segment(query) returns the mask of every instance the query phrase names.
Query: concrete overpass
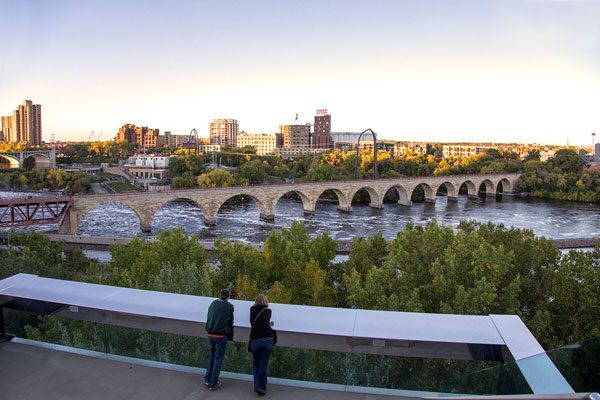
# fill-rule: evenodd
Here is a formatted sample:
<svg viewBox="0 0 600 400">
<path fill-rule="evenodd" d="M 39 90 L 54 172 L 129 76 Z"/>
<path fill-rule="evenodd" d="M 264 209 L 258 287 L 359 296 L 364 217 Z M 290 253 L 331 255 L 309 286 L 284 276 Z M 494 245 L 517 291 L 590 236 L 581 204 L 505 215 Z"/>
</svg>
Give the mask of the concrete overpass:
<svg viewBox="0 0 600 400">
<path fill-rule="evenodd" d="M 398 203 L 403 206 L 411 206 L 411 196 L 417 187 L 421 187 L 425 194 L 425 202 L 435 202 L 438 189 L 444 185 L 449 201 L 455 201 L 462 186 L 466 187 L 469 197 L 477 197 L 480 191 L 485 191 L 486 195 L 491 196 L 498 194 L 511 194 L 516 181 L 521 174 L 504 174 L 432 176 L 424 177 L 407 177 L 372 180 L 329 181 L 323 182 L 271 184 L 205 189 L 188 189 L 154 193 L 127 193 L 107 195 L 87 195 L 73 196 L 72 204 L 61 225 L 59 232 L 66 234 L 77 234 L 79 230 L 79 223 L 84 215 L 96 207 L 108 204 L 119 204 L 130 208 L 137 214 L 143 231 L 149 232 L 155 214 L 159 208 L 169 202 L 180 200 L 190 201 L 196 204 L 201 210 L 205 224 L 210 225 L 215 224 L 218 211 L 225 202 L 235 196 L 242 195 L 248 196 L 255 200 L 260 210 L 260 217 L 267 220 L 274 220 L 277 202 L 287 193 L 295 193 L 301 198 L 305 214 L 311 214 L 315 212 L 317 201 L 322 194 L 329 190 L 336 194 L 341 212 L 350 212 L 353 197 L 362 189 L 366 190 L 370 197 L 370 207 L 383 208 L 383 199 L 388 191 L 395 190 L 399 198 Z"/>
<path fill-rule="evenodd" d="M 26 158 L 33 157 L 37 167 L 44 168 L 52 168 L 56 167 L 56 152 L 54 148 L 50 150 L 42 150 L 22 151 L 4 152 L 0 152 L 0 158 L 4 158 L 8 160 L 11 168 L 21 168 Z"/>
</svg>

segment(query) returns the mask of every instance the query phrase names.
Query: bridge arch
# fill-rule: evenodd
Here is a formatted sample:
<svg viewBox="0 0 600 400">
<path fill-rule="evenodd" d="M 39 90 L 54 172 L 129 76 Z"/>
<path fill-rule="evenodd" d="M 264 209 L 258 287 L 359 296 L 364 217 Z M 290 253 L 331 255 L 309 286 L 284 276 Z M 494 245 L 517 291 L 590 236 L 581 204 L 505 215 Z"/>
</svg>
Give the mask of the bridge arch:
<svg viewBox="0 0 600 400">
<path fill-rule="evenodd" d="M 411 206 L 412 202 L 411 203 L 410 193 L 412 193 L 412 188 L 406 188 L 400 184 L 396 184 L 386 189 L 383 196 L 384 198 L 390 190 L 395 190 L 398 196 L 398 204 L 405 206 Z"/>
<path fill-rule="evenodd" d="M 92 226 L 92 231 L 88 232 L 94 237 L 94 228 L 100 229 L 111 232 L 110 235 L 119 236 L 137 236 L 140 231 L 144 232 L 144 216 L 139 213 L 134 207 L 117 201 L 109 201 L 101 202 L 86 209 L 77 211 L 77 216 L 73 222 L 76 228 L 76 233 L 82 232 L 81 226 Z M 110 210 L 113 221 L 108 220 L 99 216 L 93 225 L 85 222 L 90 218 L 94 218 L 94 214 L 102 212 L 112 206 L 118 206 L 118 208 Z M 150 224 L 146 222 L 149 231 Z M 88 233 L 85 229 L 83 233 Z M 73 218 L 73 212 L 70 217 Z M 115 217 L 117 221 L 114 221 Z"/>
<path fill-rule="evenodd" d="M 324 194 L 329 191 L 333 192 L 337 196 L 338 202 L 338 210 L 347 212 L 351 211 L 351 204 L 348 198 L 341 190 L 334 187 L 329 187 L 320 190 L 311 202 L 311 208 L 313 212 L 316 210 L 316 206 L 320 197 Z"/>
<path fill-rule="evenodd" d="M 298 196 L 300 198 L 302 205 L 303 210 L 305 213 L 308 212 L 314 212 L 314 208 L 312 211 L 310 209 L 311 205 L 311 201 L 309 197 L 304 193 L 300 190 L 290 190 L 277 196 L 276 200 L 274 202 L 274 207 L 276 208 L 278 203 L 283 197 L 290 194 L 294 194 Z"/>
<path fill-rule="evenodd" d="M 20 168 L 21 166 L 21 164 L 18 158 L 5 154 L 0 154 L 0 158 L 2 158 L 8 160 L 9 164 L 9 168 L 14 169 Z"/>
<path fill-rule="evenodd" d="M 52 167 L 52 162 L 51 158 L 46 155 L 42 153 L 27 153 L 23 160 L 23 164 L 28 158 L 33 158 L 35 162 L 35 167 L 42 168 L 48 168 Z"/>
<path fill-rule="evenodd" d="M 411 192 L 410 195 L 411 203 L 416 190 L 420 187 L 423 189 L 424 193 L 424 201 L 427 202 L 431 203 L 435 203 L 435 199 L 436 193 L 430 185 L 424 182 L 421 182 L 414 187 Z"/>
<path fill-rule="evenodd" d="M 259 216 L 265 219 L 272 220 L 274 217 L 273 204 L 264 200 L 253 194 L 245 190 L 239 193 L 225 196 L 217 201 L 212 203 L 206 207 L 201 208 L 203 212 L 204 223 L 207 225 L 215 225 L 218 213 L 223 207 L 227 203 L 238 197 L 248 197 L 254 201 L 258 207 Z"/>
<path fill-rule="evenodd" d="M 196 201 L 188 197 L 180 197 L 168 200 L 159 205 L 151 218 L 151 226 L 153 231 L 160 231 L 159 228 L 156 223 L 156 217 L 159 216 L 163 217 L 166 221 L 163 221 L 164 227 L 160 230 L 171 229 L 178 227 L 183 228 L 186 233 L 195 233 L 193 230 L 190 232 L 186 232 L 189 230 L 182 223 L 184 219 L 189 220 L 199 219 L 199 227 L 203 226 L 204 207 Z M 180 208 L 174 215 L 166 212 L 166 207 L 171 206 L 178 207 L 176 206 L 180 204 Z M 186 214 L 181 215 L 181 211 Z"/>
<path fill-rule="evenodd" d="M 445 188 L 446 194 L 449 200 L 451 199 L 454 200 L 457 198 L 458 194 L 458 187 L 453 183 L 449 181 L 446 181 L 434 187 L 431 188 L 435 190 L 436 196 L 438 195 L 440 187 L 441 188 Z"/>
<path fill-rule="evenodd" d="M 513 184 L 510 180 L 506 178 L 501 178 L 503 179 L 500 179 L 496 187 L 496 192 L 501 194 L 504 193 L 512 193 L 513 191 Z"/>
<path fill-rule="evenodd" d="M 368 193 L 370 200 L 370 207 L 377 208 L 382 208 L 383 200 L 375 189 L 369 186 L 365 186 L 351 191 L 348 194 L 348 199 L 351 205 L 354 198 L 360 191 L 364 190 Z"/>
<path fill-rule="evenodd" d="M 478 193 L 484 193 L 488 197 L 495 196 L 496 194 L 496 185 L 489 179 L 483 179 L 480 184 L 478 188 Z M 481 189 L 483 188 L 484 190 Z"/>
<path fill-rule="evenodd" d="M 458 190 L 459 194 L 463 186 L 465 186 L 467 190 L 468 197 L 471 198 L 477 198 L 478 196 L 478 188 L 472 180 L 468 179 L 464 181 L 458 186 Z"/>
</svg>

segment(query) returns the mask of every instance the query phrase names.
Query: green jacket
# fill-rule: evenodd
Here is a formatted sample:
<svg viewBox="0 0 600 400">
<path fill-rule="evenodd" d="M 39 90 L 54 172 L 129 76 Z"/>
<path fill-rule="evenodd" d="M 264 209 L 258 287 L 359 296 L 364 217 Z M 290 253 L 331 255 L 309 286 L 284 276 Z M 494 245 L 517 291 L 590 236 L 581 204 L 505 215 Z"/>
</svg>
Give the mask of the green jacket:
<svg viewBox="0 0 600 400">
<path fill-rule="evenodd" d="M 208 310 L 207 321 L 205 327 L 206 331 L 211 334 L 228 335 L 233 331 L 234 311 L 234 306 L 226 300 L 222 299 L 219 299 L 212 302 Z"/>
</svg>

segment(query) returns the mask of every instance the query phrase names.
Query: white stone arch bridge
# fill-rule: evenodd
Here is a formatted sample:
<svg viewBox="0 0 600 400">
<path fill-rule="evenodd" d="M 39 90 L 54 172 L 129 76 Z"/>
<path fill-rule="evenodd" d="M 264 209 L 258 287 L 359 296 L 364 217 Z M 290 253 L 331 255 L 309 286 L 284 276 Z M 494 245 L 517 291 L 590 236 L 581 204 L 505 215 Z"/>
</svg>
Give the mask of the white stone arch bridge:
<svg viewBox="0 0 600 400">
<path fill-rule="evenodd" d="M 471 175 L 459 175 L 424 177 L 407 177 L 371 180 L 330 181 L 324 182 L 272 184 L 206 189 L 190 189 L 176 190 L 157 193 L 127 193 L 108 195 L 85 195 L 73 196 L 72 205 L 65 217 L 60 229 L 61 233 L 77 234 L 79 230 L 79 223 L 83 216 L 94 208 L 108 204 L 118 204 L 130 208 L 137 214 L 143 231 L 149 232 L 155 214 L 161 206 L 169 202 L 180 200 L 192 201 L 201 209 L 205 225 L 215 224 L 218 211 L 225 202 L 235 196 L 242 195 L 248 196 L 255 200 L 259 208 L 261 219 L 274 220 L 277 202 L 285 195 L 292 192 L 297 193 L 302 201 L 304 212 L 310 214 L 315 212 L 318 198 L 326 191 L 331 190 L 337 195 L 340 211 L 351 212 L 352 199 L 362 189 L 366 190 L 370 197 L 370 207 L 382 208 L 384 195 L 390 190 L 396 190 L 399 198 L 398 203 L 403 206 L 410 206 L 412 193 L 419 185 L 423 188 L 426 202 L 435 202 L 439 187 L 445 186 L 449 201 L 455 201 L 462 185 L 466 186 L 469 197 L 476 198 L 483 187 L 487 196 L 495 196 L 499 194 L 512 194 L 513 188 L 520 174 L 505 174 Z"/>
<path fill-rule="evenodd" d="M 30 157 L 33 157 L 35 161 L 35 167 L 44 168 L 56 168 L 56 152 L 54 148 L 49 150 L 14 151 L 12 152 L 0 152 L 0 158 L 3 158 L 9 161 L 10 168 L 21 168 L 25 160 Z"/>
</svg>

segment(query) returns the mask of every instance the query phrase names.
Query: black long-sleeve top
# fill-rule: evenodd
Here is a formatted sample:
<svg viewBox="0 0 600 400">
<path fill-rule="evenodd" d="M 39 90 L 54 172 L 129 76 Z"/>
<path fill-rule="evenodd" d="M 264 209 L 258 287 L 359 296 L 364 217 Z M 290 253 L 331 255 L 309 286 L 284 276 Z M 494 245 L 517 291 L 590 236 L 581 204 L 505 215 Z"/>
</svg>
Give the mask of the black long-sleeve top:
<svg viewBox="0 0 600 400">
<path fill-rule="evenodd" d="M 252 340 L 264 338 L 273 336 L 273 329 L 271 328 L 270 321 L 272 314 L 272 310 L 264 306 L 259 306 L 255 305 L 250 308 L 250 323 L 252 326 L 250 338 Z M 257 321 L 252 324 L 261 310 L 265 310 L 259 315 Z"/>
</svg>

